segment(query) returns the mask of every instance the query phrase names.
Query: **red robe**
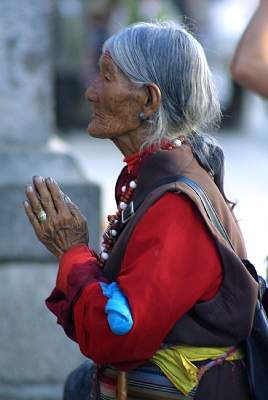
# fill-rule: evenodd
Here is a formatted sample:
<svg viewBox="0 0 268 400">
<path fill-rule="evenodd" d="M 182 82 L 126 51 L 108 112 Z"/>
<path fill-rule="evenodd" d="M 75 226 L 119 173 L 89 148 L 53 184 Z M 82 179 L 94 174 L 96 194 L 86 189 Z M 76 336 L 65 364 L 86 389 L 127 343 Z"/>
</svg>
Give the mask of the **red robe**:
<svg viewBox="0 0 268 400">
<path fill-rule="evenodd" d="M 123 336 L 117 336 L 110 329 L 104 309 L 107 299 L 103 294 L 99 284 L 100 281 L 105 281 L 98 266 L 94 252 L 84 245 L 74 247 L 65 253 L 61 259 L 55 289 L 46 301 L 47 307 L 58 317 L 58 323 L 62 325 L 67 335 L 78 342 L 81 352 L 101 365 L 110 364 L 123 370 L 134 368 L 148 360 L 160 348 L 163 341 L 177 320 L 187 312 L 197 302 L 206 301 L 215 296 L 221 284 L 222 274 L 220 259 L 213 239 L 197 209 L 189 198 L 182 194 L 167 193 L 149 209 L 136 226 L 128 244 L 117 281 L 118 285 L 127 298 L 130 306 L 134 324 L 130 332 Z M 127 158 L 128 167 L 123 170 L 116 187 L 117 201 L 122 186 L 138 176 L 140 163 L 149 155 L 145 153 L 142 158 L 138 156 Z"/>
</svg>

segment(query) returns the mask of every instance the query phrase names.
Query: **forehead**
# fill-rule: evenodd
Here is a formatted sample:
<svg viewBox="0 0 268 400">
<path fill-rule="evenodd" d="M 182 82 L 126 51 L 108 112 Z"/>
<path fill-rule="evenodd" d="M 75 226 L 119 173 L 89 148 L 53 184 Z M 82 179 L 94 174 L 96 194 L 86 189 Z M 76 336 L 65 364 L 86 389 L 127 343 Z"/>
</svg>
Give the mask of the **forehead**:
<svg viewBox="0 0 268 400">
<path fill-rule="evenodd" d="M 121 80 L 123 80 L 129 83 L 131 83 L 131 81 L 129 79 L 123 72 L 115 63 L 112 58 L 108 50 L 106 50 L 101 56 L 99 60 L 99 66 L 102 68 L 108 69 L 114 76 Z"/>
<path fill-rule="evenodd" d="M 105 61 L 110 62 L 114 63 L 113 62 L 110 52 L 108 51 L 110 50 L 105 50 L 102 54 L 101 58 L 105 63 Z"/>
</svg>

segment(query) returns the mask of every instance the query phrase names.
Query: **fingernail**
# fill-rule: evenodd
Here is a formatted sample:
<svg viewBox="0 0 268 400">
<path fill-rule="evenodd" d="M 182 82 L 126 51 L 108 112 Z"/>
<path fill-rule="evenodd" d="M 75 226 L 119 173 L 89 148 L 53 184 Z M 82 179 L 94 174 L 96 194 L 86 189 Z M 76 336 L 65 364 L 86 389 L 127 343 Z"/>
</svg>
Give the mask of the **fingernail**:
<svg viewBox="0 0 268 400">
<path fill-rule="evenodd" d="M 35 176 L 34 178 L 38 183 L 42 183 L 44 180 L 42 176 Z"/>
<path fill-rule="evenodd" d="M 71 203 L 71 199 L 66 195 L 64 195 L 64 198 L 65 202 L 70 203 Z"/>
<path fill-rule="evenodd" d="M 25 207 L 29 207 L 29 203 L 26 201 L 24 201 L 23 204 Z"/>
<path fill-rule="evenodd" d="M 53 178 L 49 177 L 47 179 L 46 177 L 46 182 L 50 184 L 54 183 L 53 182 Z"/>
<path fill-rule="evenodd" d="M 33 187 L 30 185 L 29 184 L 26 188 L 27 191 L 32 192 L 33 192 Z"/>
</svg>

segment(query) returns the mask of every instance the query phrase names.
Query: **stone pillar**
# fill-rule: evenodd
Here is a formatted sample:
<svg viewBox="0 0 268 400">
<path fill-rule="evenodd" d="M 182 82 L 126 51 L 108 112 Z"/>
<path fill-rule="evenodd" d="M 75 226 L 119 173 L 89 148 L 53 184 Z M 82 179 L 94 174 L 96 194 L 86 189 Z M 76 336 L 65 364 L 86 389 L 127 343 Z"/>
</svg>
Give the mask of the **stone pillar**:
<svg viewBox="0 0 268 400">
<path fill-rule="evenodd" d="M 53 287 L 57 269 L 56 261 L 36 239 L 24 213 L 22 202 L 24 198 L 24 186 L 31 181 L 32 175 L 53 176 L 60 184 L 62 188 L 79 206 L 90 222 L 91 244 L 97 250 L 99 238 L 99 188 L 85 179 L 75 160 L 68 155 L 49 151 L 48 140 L 53 131 L 52 63 L 50 50 L 52 27 L 53 2 L 49 0 L 1 0 L 0 5 L 0 153 L 0 280 L 1 284 L 0 297 L 0 400 L 60 400 L 64 381 L 69 372 L 79 365 L 83 359 L 76 344 L 66 338 L 61 327 L 56 324 L 56 319 L 45 308 L 44 301 Z"/>
</svg>

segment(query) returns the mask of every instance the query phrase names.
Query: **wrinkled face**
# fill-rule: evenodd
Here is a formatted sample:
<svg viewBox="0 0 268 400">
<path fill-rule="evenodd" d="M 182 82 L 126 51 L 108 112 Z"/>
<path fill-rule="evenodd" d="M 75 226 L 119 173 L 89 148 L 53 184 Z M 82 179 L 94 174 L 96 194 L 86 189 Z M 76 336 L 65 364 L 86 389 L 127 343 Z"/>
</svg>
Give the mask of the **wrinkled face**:
<svg viewBox="0 0 268 400">
<path fill-rule="evenodd" d="M 99 138 L 115 138 L 119 136 L 127 134 L 138 128 L 140 125 L 139 113 L 141 112 L 142 103 L 144 96 L 143 91 L 135 86 L 122 72 L 114 63 L 108 52 L 106 52 L 100 57 L 99 68 L 99 73 L 97 77 L 90 87 L 86 91 L 86 98 L 91 102 L 92 108 L 92 119 L 88 126 L 88 131 L 91 136 Z"/>
</svg>

